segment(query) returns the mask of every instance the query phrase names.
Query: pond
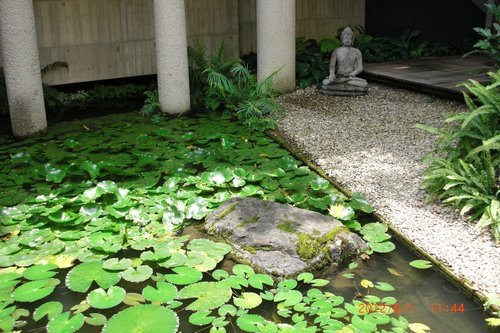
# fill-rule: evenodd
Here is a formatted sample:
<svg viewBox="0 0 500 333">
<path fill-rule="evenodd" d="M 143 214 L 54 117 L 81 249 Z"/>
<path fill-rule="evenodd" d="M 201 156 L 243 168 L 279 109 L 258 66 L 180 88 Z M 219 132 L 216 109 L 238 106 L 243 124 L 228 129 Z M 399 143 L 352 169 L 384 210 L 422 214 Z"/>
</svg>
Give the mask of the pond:
<svg viewBox="0 0 500 333">
<path fill-rule="evenodd" d="M 292 156 L 264 134 L 249 132 L 226 116 L 208 114 L 149 121 L 131 113 L 57 124 L 41 138 L 17 141 L 4 137 L 0 139 L 0 205 L 2 209 L 0 224 L 0 330 L 44 331 L 46 324 L 48 332 L 99 332 L 105 324 L 104 332 L 133 332 L 148 328 L 152 332 L 176 332 L 178 314 L 182 332 L 229 332 L 241 330 L 248 332 L 277 332 L 278 326 L 266 320 L 283 323 L 278 328 L 284 332 L 331 332 L 344 328 L 346 332 L 384 330 L 398 332 L 429 326 L 436 332 L 488 332 L 481 308 L 433 270 L 419 270 L 408 265 L 416 257 L 395 240 L 396 251 L 391 252 L 392 244 L 384 238 L 384 244 L 371 244 L 377 251 L 358 264 L 353 263 L 343 272 L 315 277 L 307 274 L 278 283 L 244 265 L 228 266 L 231 275 L 220 269 L 223 258 L 231 250 L 227 245 L 204 240 L 203 234 L 191 240 L 176 234 L 190 224 L 198 223 L 221 203 L 234 196 L 253 196 L 327 213 L 332 205 L 336 207 L 337 217 L 355 229 L 359 220 L 369 218 L 367 207 L 361 196 L 351 200 Z M 184 232 L 195 234 L 191 227 Z"/>
</svg>

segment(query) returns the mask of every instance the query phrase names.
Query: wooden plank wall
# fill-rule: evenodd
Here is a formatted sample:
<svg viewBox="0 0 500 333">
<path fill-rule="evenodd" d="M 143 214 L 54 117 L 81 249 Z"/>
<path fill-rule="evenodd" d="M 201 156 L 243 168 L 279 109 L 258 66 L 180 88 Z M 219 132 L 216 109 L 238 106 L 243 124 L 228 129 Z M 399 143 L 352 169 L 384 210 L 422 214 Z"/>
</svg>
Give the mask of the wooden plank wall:
<svg viewBox="0 0 500 333">
<path fill-rule="evenodd" d="M 337 35 L 337 31 L 339 28 L 349 24 L 365 26 L 365 0 L 297 0 L 297 9 L 296 36 L 316 39 L 320 40 L 325 37 Z M 240 48 L 240 56 L 256 50 L 256 0 L 239 0 Z"/>
<path fill-rule="evenodd" d="M 68 68 L 56 68 L 45 74 L 43 78 L 44 82 L 50 84 L 63 84 L 152 74 L 156 73 L 154 37 L 153 0 L 34 0 L 41 67 L 59 61 L 68 62 Z M 236 57 L 256 50 L 255 21 L 255 0 L 186 0 L 188 44 L 193 45 L 199 42 L 204 45 L 208 53 L 215 53 L 224 38 L 225 44 L 225 57 Z M 297 0 L 297 36 L 320 39 L 325 36 L 335 34 L 338 27 L 348 24 L 364 24 L 365 0 Z"/>
</svg>

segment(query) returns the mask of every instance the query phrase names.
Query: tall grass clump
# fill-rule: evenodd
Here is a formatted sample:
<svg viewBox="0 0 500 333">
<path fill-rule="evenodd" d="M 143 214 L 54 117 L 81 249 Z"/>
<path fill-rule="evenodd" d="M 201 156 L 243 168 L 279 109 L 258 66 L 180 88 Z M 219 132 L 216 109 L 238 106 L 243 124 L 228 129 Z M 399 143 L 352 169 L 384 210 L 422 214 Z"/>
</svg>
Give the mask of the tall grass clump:
<svg viewBox="0 0 500 333">
<path fill-rule="evenodd" d="M 470 111 L 457 114 L 447 118 L 446 122 L 454 124 L 453 126 L 442 128 L 435 128 L 423 125 L 416 126 L 439 136 L 437 144 L 426 160 L 428 167 L 424 174 L 423 185 L 431 199 L 437 199 L 461 209 L 460 214 L 468 216 L 471 221 L 478 220 L 478 227 L 490 227 L 496 240 L 500 242 L 500 203 L 499 199 L 500 189 L 499 172 L 500 152 L 500 71 L 489 74 L 492 79 L 491 84 L 483 85 L 473 80 L 464 84 L 470 93 L 464 93 L 464 99 Z"/>
</svg>

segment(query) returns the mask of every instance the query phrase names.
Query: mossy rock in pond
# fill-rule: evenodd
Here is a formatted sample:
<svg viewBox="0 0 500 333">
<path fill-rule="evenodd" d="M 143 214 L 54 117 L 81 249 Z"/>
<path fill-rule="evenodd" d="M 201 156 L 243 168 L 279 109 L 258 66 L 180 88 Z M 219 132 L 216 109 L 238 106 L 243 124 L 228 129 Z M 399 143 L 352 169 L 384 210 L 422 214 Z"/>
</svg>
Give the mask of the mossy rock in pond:
<svg viewBox="0 0 500 333">
<path fill-rule="evenodd" d="M 237 260 L 252 265 L 257 271 L 278 276 L 294 277 L 303 271 L 310 270 L 316 271 L 329 266 L 330 270 L 339 266 L 345 261 L 354 259 L 366 249 L 366 243 L 357 235 L 351 232 L 340 222 L 329 216 L 279 203 L 251 198 L 234 198 L 227 201 L 206 218 L 205 228 L 208 233 L 224 238 L 233 248 L 233 255 Z"/>
</svg>

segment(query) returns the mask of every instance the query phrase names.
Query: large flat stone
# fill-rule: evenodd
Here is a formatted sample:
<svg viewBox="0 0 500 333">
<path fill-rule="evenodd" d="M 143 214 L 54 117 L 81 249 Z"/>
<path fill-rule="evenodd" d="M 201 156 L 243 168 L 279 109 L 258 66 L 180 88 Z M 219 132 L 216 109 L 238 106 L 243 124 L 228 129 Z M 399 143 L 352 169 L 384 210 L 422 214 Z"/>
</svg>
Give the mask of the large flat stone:
<svg viewBox="0 0 500 333">
<path fill-rule="evenodd" d="M 292 277 L 304 271 L 316 271 L 327 266 L 335 268 L 341 265 L 344 261 L 351 260 L 361 253 L 366 247 L 365 242 L 358 236 L 350 231 L 340 222 L 329 216 L 283 204 L 251 198 L 234 198 L 221 205 L 218 209 L 207 217 L 205 228 L 209 233 L 222 237 L 233 247 L 235 259 L 249 264 L 259 271 L 277 276 L 283 276 Z"/>
</svg>

